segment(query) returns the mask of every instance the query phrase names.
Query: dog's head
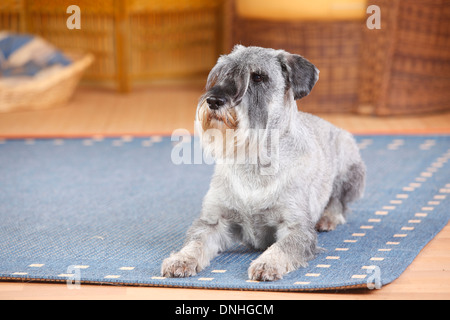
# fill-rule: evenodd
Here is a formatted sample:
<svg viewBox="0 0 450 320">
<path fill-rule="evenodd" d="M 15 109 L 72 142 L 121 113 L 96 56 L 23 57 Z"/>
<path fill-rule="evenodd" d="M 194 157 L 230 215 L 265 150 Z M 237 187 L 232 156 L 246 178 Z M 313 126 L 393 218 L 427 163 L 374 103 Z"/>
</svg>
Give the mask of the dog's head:
<svg viewBox="0 0 450 320">
<path fill-rule="evenodd" d="M 295 101 L 309 94 L 318 79 L 319 72 L 315 66 L 307 60 L 299 55 L 291 54 L 283 50 L 278 50 L 255 47 L 245 47 L 241 45 L 236 45 L 231 53 L 220 57 L 208 76 L 206 87 L 206 92 L 200 99 L 197 111 L 196 121 L 202 136 L 207 136 L 206 132 L 213 132 L 221 131 L 223 136 L 233 128 L 234 138 L 242 141 L 251 139 L 249 132 L 256 132 L 248 129 L 284 129 L 292 115 L 297 109 Z M 211 141 L 209 136 L 207 141 Z"/>
<path fill-rule="evenodd" d="M 228 129 L 262 129 L 267 128 L 271 114 L 279 116 L 284 112 L 289 112 L 283 109 L 295 107 L 292 101 L 300 99 L 308 95 L 317 81 L 319 72 L 317 68 L 307 60 L 299 55 L 291 54 L 285 51 L 255 47 L 245 47 L 237 44 L 229 55 L 221 56 L 209 74 L 206 86 L 206 93 L 201 97 L 197 112 L 197 116 L 204 131 L 213 127 L 221 130 Z"/>
</svg>

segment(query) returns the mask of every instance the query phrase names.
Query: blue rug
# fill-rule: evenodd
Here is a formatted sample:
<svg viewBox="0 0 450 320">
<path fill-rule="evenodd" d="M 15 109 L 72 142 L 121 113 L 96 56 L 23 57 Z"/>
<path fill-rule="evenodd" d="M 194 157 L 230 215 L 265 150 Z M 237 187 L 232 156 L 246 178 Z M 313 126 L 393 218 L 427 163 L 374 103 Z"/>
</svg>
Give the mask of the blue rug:
<svg viewBox="0 0 450 320">
<path fill-rule="evenodd" d="M 334 231 L 319 234 L 319 245 L 326 249 L 309 266 L 290 273 L 278 282 L 248 282 L 247 267 L 260 253 L 238 245 L 214 259 L 210 266 L 194 277 L 182 279 L 160 278 L 161 261 L 173 251 L 181 248 L 186 230 L 199 213 L 202 199 L 208 188 L 213 166 L 205 164 L 174 165 L 171 160 L 173 145 L 169 137 L 134 137 L 76 139 L 0 139 L 0 280 L 11 280 L 80 283 L 92 283 L 200 288 L 263 290 L 290 290 L 294 291 L 344 288 L 379 287 L 395 281 L 421 250 L 448 223 L 450 191 L 450 136 L 358 136 L 357 140 L 368 169 L 367 185 L 365 197 L 352 205 L 352 211 L 347 224 L 340 226 Z"/>
</svg>

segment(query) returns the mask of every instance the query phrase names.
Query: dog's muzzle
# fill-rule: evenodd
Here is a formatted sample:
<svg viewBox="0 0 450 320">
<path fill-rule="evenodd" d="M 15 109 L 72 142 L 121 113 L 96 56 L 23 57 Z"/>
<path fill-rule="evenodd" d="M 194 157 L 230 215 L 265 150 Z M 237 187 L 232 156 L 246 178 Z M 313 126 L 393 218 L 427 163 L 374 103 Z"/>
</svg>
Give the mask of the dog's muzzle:
<svg viewBox="0 0 450 320">
<path fill-rule="evenodd" d="M 211 110 L 217 110 L 219 109 L 226 104 L 227 100 L 225 98 L 216 96 L 212 96 L 208 98 L 207 97 L 206 101 L 208 105 Z"/>
</svg>

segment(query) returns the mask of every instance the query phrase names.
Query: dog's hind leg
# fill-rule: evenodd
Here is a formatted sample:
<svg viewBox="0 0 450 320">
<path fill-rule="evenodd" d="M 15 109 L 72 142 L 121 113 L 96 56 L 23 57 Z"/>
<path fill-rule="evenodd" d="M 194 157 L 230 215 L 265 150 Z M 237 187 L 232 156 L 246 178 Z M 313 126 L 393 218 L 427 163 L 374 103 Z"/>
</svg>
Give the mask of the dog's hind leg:
<svg viewBox="0 0 450 320">
<path fill-rule="evenodd" d="M 349 168 L 346 173 L 345 178 L 342 183 L 341 198 L 342 203 L 346 206 L 347 204 L 356 200 L 362 197 L 364 192 L 365 184 L 366 168 L 363 162 L 361 161 L 352 164 Z"/>
<path fill-rule="evenodd" d="M 330 231 L 335 229 L 337 225 L 345 223 L 346 219 L 345 218 L 347 211 L 347 204 L 360 198 L 363 194 L 365 183 L 365 167 L 362 161 L 351 165 L 344 175 L 339 175 L 334 183 L 333 191 L 329 201 L 321 217 L 316 225 L 316 231 Z"/>
<path fill-rule="evenodd" d="M 339 198 L 332 196 L 329 201 L 321 217 L 317 223 L 315 227 L 317 231 L 330 231 L 335 229 L 337 225 L 345 223 L 345 218 L 344 214 L 345 210 L 344 206 Z"/>
</svg>

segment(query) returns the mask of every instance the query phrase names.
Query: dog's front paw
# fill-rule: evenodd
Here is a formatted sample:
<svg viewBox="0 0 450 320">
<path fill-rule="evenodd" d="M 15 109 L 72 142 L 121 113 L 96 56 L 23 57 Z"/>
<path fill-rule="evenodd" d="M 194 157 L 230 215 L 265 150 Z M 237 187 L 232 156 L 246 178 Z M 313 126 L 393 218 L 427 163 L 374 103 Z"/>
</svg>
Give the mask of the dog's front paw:
<svg viewBox="0 0 450 320">
<path fill-rule="evenodd" d="M 259 262 L 257 258 L 257 260 L 253 261 L 250 266 L 248 270 L 248 275 L 250 280 L 261 281 L 273 281 L 280 280 L 286 272 L 277 263 L 269 262 Z"/>
<path fill-rule="evenodd" d="M 199 267 L 197 259 L 189 256 L 184 255 L 180 253 L 176 253 L 165 259 L 162 264 L 161 271 L 162 276 L 167 277 L 186 277 L 193 276 L 199 271 L 198 269 Z"/>
</svg>

